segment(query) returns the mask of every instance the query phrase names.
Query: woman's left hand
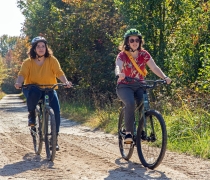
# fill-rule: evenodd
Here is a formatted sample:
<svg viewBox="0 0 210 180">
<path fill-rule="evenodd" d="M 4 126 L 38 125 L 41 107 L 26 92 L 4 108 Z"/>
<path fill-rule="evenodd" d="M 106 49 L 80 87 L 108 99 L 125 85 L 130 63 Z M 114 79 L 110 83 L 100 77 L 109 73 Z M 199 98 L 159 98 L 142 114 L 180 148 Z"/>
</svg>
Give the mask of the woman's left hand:
<svg viewBox="0 0 210 180">
<path fill-rule="evenodd" d="M 68 81 L 63 84 L 67 84 L 66 85 L 67 88 L 71 88 L 72 86 L 72 82 Z"/>
<path fill-rule="evenodd" d="M 172 80 L 168 77 L 164 78 L 164 80 L 168 83 L 166 84 L 170 84 Z"/>
</svg>

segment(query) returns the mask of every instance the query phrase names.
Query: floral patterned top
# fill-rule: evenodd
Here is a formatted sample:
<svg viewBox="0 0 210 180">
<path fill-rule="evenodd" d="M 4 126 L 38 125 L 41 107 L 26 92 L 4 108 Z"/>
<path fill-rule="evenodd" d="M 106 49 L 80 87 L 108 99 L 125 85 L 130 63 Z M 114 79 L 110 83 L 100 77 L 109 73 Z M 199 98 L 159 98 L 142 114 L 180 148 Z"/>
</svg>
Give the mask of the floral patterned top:
<svg viewBox="0 0 210 180">
<path fill-rule="evenodd" d="M 120 52 L 117 57 L 116 60 L 119 61 L 117 60 L 123 61 L 123 65 L 121 73 L 124 73 L 126 77 L 136 78 L 142 80 L 144 80 L 144 78 L 136 69 L 133 65 L 129 58 L 128 57 L 125 53 L 126 52 Z M 151 59 L 152 59 L 151 55 L 145 50 L 140 50 L 136 59 L 134 59 L 141 70 L 144 70 L 146 66 L 146 63 Z M 117 82 L 120 83 L 125 83 L 127 84 L 128 82 L 121 80 L 123 81 Z"/>
</svg>

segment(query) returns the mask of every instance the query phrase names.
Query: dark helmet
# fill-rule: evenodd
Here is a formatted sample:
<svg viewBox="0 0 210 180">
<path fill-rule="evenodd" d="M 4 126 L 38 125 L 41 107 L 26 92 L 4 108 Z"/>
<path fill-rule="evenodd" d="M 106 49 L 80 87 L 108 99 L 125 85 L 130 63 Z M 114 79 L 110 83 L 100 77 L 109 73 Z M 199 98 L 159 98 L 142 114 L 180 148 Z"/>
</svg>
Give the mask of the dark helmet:
<svg viewBox="0 0 210 180">
<path fill-rule="evenodd" d="M 142 36 L 139 30 L 133 28 L 128 30 L 127 30 L 124 35 L 124 37 L 125 39 L 130 36 L 138 36 L 140 39 Z"/>
<path fill-rule="evenodd" d="M 31 42 L 32 46 L 33 45 L 38 42 L 45 42 L 43 43 L 47 44 L 47 42 L 45 38 L 41 36 L 40 36 L 33 38 Z"/>
</svg>

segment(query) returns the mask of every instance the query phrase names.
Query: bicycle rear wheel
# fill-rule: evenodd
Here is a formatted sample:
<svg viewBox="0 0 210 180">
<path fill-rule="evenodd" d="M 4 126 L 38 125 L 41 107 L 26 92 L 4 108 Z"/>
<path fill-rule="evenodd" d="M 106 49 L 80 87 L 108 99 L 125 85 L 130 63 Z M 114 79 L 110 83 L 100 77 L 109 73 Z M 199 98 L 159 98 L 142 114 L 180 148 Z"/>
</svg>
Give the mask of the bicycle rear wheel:
<svg viewBox="0 0 210 180">
<path fill-rule="evenodd" d="M 143 166 L 153 169 L 157 167 L 162 161 L 164 157 L 166 149 L 167 143 L 167 134 L 165 122 L 162 116 L 158 111 L 154 110 L 150 110 L 145 113 L 146 123 L 144 126 L 143 118 L 141 119 L 137 133 L 137 150 L 139 158 Z"/>
<path fill-rule="evenodd" d="M 52 108 L 48 107 L 46 107 L 45 118 L 46 118 L 45 121 L 45 145 L 47 157 L 48 160 L 53 161 L 54 161 L 56 152 L 56 126 L 54 112 Z"/>
<path fill-rule="evenodd" d="M 133 153 L 134 148 L 134 144 L 133 143 L 129 144 L 125 144 L 124 141 L 126 129 L 125 128 L 125 123 L 124 116 L 125 108 L 122 108 L 121 112 L 120 113 L 118 124 L 118 136 L 119 146 L 120 152 L 122 156 L 125 160 L 129 160 L 131 157 Z"/>
<path fill-rule="evenodd" d="M 34 150 L 37 155 L 41 155 L 40 154 L 42 150 L 43 141 L 41 129 L 42 125 L 42 113 L 41 115 L 42 111 L 41 113 L 40 108 L 38 105 L 36 108 L 36 122 L 35 126 L 32 126 L 31 129 L 30 129 L 33 140 Z"/>
</svg>

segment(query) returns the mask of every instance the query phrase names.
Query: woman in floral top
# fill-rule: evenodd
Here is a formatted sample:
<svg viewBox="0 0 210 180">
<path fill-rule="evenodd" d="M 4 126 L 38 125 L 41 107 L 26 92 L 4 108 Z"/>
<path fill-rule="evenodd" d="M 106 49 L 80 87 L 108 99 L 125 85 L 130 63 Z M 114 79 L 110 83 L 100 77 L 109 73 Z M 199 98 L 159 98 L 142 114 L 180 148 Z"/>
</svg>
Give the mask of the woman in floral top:
<svg viewBox="0 0 210 180">
<path fill-rule="evenodd" d="M 143 49 L 143 41 L 141 33 L 136 29 L 131 29 L 125 32 L 124 38 L 124 42 L 121 51 L 117 56 L 116 61 L 115 73 L 118 78 L 116 91 L 118 96 L 122 101 L 125 105 L 125 124 L 126 130 L 125 143 L 132 143 L 133 124 L 134 120 L 135 102 L 136 97 L 137 103 L 141 102 L 143 98 L 143 89 L 139 87 L 137 82 L 133 81 L 129 82 L 125 80 L 125 77 L 135 78 L 140 80 L 144 80 L 144 77 L 147 73 L 146 68 L 146 64 L 151 70 L 151 71 L 159 77 L 166 80 L 167 84 L 171 84 L 171 79 L 165 75 L 162 71 L 156 64 L 151 56 L 147 51 Z M 140 73 L 133 64 L 130 59 L 134 60 L 140 70 Z M 135 93 L 135 98 L 133 97 Z"/>
</svg>

